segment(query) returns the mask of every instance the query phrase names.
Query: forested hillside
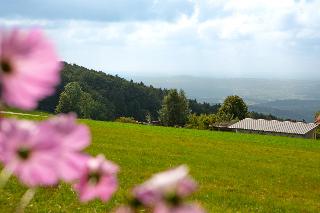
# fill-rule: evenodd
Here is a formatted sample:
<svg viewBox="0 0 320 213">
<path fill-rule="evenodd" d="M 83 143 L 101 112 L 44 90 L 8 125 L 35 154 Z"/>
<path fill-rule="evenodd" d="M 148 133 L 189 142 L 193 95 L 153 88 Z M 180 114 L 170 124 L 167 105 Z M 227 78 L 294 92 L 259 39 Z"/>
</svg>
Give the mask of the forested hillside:
<svg viewBox="0 0 320 213">
<path fill-rule="evenodd" d="M 157 119 L 162 100 L 167 91 L 166 89 L 156 88 L 152 86 L 146 86 L 143 82 L 136 83 L 117 76 L 112 76 L 100 71 L 91 70 L 81 66 L 64 62 L 64 67 L 61 78 L 61 84 L 58 86 L 57 91 L 54 95 L 42 101 L 39 106 L 39 110 L 50 112 L 54 112 L 56 107 L 58 104 L 60 95 L 63 91 L 66 85 L 71 82 L 78 82 L 84 92 L 89 93 L 95 101 L 99 102 L 99 113 L 101 114 L 97 119 L 104 120 L 112 120 L 121 116 L 133 117 L 138 120 L 145 120 L 146 115 L 150 114 L 153 119 Z M 211 105 L 207 103 L 199 103 L 195 100 L 189 100 L 190 109 L 196 114 L 207 113 L 215 113 L 218 109 L 220 105 Z"/>
</svg>

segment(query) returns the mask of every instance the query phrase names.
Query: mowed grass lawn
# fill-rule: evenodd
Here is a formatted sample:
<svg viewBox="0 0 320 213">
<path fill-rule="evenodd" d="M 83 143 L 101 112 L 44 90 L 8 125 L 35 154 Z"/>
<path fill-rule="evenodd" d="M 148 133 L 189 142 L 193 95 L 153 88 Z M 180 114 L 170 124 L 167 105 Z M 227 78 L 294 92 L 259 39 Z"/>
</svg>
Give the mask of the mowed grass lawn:
<svg viewBox="0 0 320 213">
<path fill-rule="evenodd" d="M 104 204 L 98 201 L 91 202 L 86 205 L 80 204 L 77 200 L 76 194 L 71 190 L 70 186 L 62 184 L 58 188 L 40 189 L 25 212 L 108 212 L 125 200 L 126 195 L 132 186 L 142 182 L 154 173 L 186 163 L 190 168 L 192 176 L 199 182 L 199 191 L 191 198 L 201 203 L 210 212 L 320 212 L 320 141 L 268 136 L 194 130 L 159 127 L 117 123 L 82 120 L 81 122 L 88 124 L 92 131 L 93 140 L 88 152 L 94 155 L 102 153 L 109 159 L 120 165 L 121 171 L 119 175 L 120 189 L 109 203 Z M 26 189 L 20 185 L 12 178 L 5 188 L 0 193 L 0 212 L 10 212 L 14 210 L 16 204 Z"/>
</svg>

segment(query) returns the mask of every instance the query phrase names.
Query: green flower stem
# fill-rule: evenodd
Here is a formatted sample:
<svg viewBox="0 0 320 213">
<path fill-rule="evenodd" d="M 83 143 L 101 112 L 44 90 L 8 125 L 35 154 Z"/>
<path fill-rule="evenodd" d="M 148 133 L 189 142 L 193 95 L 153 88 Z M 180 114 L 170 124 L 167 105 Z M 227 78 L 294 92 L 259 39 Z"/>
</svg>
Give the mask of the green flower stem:
<svg viewBox="0 0 320 213">
<path fill-rule="evenodd" d="M 3 189 L 6 184 L 11 176 L 12 176 L 12 171 L 6 168 L 5 168 L 1 171 L 0 176 L 0 190 Z"/>
<path fill-rule="evenodd" d="M 18 207 L 17 205 L 16 213 L 23 213 L 25 209 L 29 204 L 33 198 L 36 192 L 36 188 L 29 188 L 22 197 L 20 201 Z"/>
</svg>

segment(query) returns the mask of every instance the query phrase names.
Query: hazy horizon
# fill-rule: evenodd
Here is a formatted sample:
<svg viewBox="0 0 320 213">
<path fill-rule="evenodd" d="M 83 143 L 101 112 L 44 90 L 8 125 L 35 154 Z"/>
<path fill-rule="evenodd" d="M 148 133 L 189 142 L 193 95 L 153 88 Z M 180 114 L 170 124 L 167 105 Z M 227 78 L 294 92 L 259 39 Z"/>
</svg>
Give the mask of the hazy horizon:
<svg viewBox="0 0 320 213">
<path fill-rule="evenodd" d="M 86 67 L 124 76 L 133 75 L 180 75 L 247 78 L 300 79 L 319 79 L 320 55 L 320 0 L 242 0 L 232 0 L 228 1 L 216 0 L 110 0 L 103 1 L 93 0 L 89 2 L 84 0 L 54 1 L 32 0 L 28 1 L 10 0 L 4 0 L 0 9 L 0 28 L 20 27 L 27 28 L 35 27 L 42 28 L 57 45 L 62 60 L 82 65 Z"/>
<path fill-rule="evenodd" d="M 108 71 L 98 70 L 104 72 L 107 74 L 117 75 L 118 76 L 126 79 L 129 80 L 139 79 L 140 77 L 145 78 L 143 77 L 152 78 L 171 78 L 186 77 L 202 79 L 215 79 L 220 80 L 218 79 L 227 80 L 238 79 L 259 80 L 265 80 L 286 81 L 300 81 L 317 82 L 319 81 L 320 77 L 317 76 L 319 79 L 318 79 L 314 77 L 306 78 L 307 77 L 302 78 L 298 78 L 282 77 L 284 78 L 277 77 L 279 78 L 268 76 L 253 77 L 245 76 L 224 76 L 206 75 L 186 74 L 169 74 L 157 73 L 147 74 L 149 73 L 138 74 L 123 72 L 118 72 Z"/>
<path fill-rule="evenodd" d="M 104 70 L 100 68 L 97 66 L 87 66 L 81 63 L 65 61 L 66 63 L 73 64 L 84 67 L 88 69 L 92 69 L 97 71 L 101 71 L 107 74 L 116 75 L 125 79 L 130 80 L 138 79 L 138 82 L 140 77 L 145 78 L 143 77 L 154 78 L 168 78 L 185 77 L 211 79 L 245 79 L 262 80 L 266 80 L 287 81 L 285 80 L 294 81 L 319 81 L 320 77 L 320 75 L 318 76 L 310 76 L 309 78 L 305 76 L 304 77 L 296 78 L 288 76 L 281 77 L 265 76 L 255 76 L 257 77 L 251 76 L 230 76 L 222 75 L 220 76 L 207 74 L 209 75 L 205 75 L 200 71 L 194 71 L 194 73 L 199 73 L 197 74 L 184 74 L 174 73 L 158 72 L 154 72 L 152 71 L 144 73 L 140 73 L 139 71 L 134 71 Z"/>
</svg>

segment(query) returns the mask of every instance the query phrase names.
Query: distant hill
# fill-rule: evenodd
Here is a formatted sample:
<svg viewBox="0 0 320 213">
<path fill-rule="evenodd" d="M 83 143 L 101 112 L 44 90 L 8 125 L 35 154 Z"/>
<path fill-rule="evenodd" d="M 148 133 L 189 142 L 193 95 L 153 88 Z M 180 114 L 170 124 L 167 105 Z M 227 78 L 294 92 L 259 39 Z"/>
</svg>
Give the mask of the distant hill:
<svg viewBox="0 0 320 213">
<path fill-rule="evenodd" d="M 288 118 L 298 120 L 304 120 L 308 122 L 313 122 L 314 120 L 314 114 L 316 111 L 320 111 L 320 100 L 279 100 L 275 101 L 272 101 L 264 103 L 256 104 L 248 106 L 250 110 L 266 114 L 272 113 L 271 114 L 281 118 Z"/>
<path fill-rule="evenodd" d="M 221 103 L 226 96 L 235 94 L 243 97 L 248 104 L 256 104 L 279 100 L 320 100 L 320 81 L 294 80 L 247 79 L 236 78 L 234 79 L 222 79 L 206 77 L 176 76 L 169 76 L 165 77 L 157 76 L 153 77 L 135 76 L 133 80 L 138 81 L 142 81 L 147 84 L 150 84 L 156 87 L 167 88 L 182 88 L 190 98 L 195 98 L 200 101 L 205 101 L 211 103 Z"/>
<path fill-rule="evenodd" d="M 91 95 L 95 101 L 98 101 L 103 107 L 103 120 L 112 120 L 120 116 L 133 117 L 140 121 L 145 120 L 147 114 L 151 114 L 152 119 L 158 119 L 158 110 L 160 109 L 163 98 L 168 90 L 145 85 L 143 82 L 138 83 L 131 80 L 127 80 L 118 76 L 109 75 L 101 71 L 97 71 L 74 64 L 69 64 L 65 62 L 61 78 L 62 80 L 55 94 L 47 98 L 40 103 L 38 110 L 49 112 L 54 112 L 59 100 L 60 95 L 66 85 L 71 82 L 78 82 L 83 90 Z M 200 103 L 196 100 L 190 100 L 190 107 L 193 112 L 198 113 L 215 113 L 220 105 L 211 105 L 207 103 Z"/>
<path fill-rule="evenodd" d="M 148 84 L 151 84 L 157 87 L 170 88 L 180 88 L 184 89 L 189 98 L 195 98 L 200 101 L 205 101 L 211 103 L 221 103 L 226 96 L 235 94 L 240 96 L 250 105 L 249 110 L 267 114 L 271 114 L 286 119 L 305 120 L 309 122 L 313 121 L 313 116 L 316 111 L 320 111 L 320 81 L 294 80 L 279 80 L 257 79 L 224 79 L 183 76 L 167 77 L 144 77 L 140 76 L 133 79 L 140 80 Z"/>
<path fill-rule="evenodd" d="M 91 94 L 93 98 L 103 104 L 106 113 L 105 114 L 104 120 L 112 120 L 120 116 L 133 117 L 138 120 L 144 120 L 147 113 L 151 113 L 152 119 L 157 119 L 162 100 L 168 90 L 163 88 L 172 88 L 183 89 L 190 100 L 189 101 L 192 112 L 199 114 L 204 113 L 208 114 L 216 112 L 220 106 L 214 103 L 222 103 L 226 96 L 235 94 L 241 96 L 250 105 L 249 110 L 265 114 L 271 114 L 277 117 L 286 119 L 305 120 L 312 123 L 314 113 L 320 110 L 320 94 L 320 82 L 313 81 L 309 81 L 242 79 L 226 79 L 198 78 L 185 76 L 173 77 L 132 77 L 133 80 L 107 74 L 101 71 L 96 71 L 74 64 L 64 63 L 64 68 L 62 72 L 62 81 L 54 95 L 41 102 L 38 109 L 44 111 L 52 113 L 58 103 L 60 94 L 63 90 L 65 85 L 71 82 L 78 82 L 84 91 Z"/>
</svg>

